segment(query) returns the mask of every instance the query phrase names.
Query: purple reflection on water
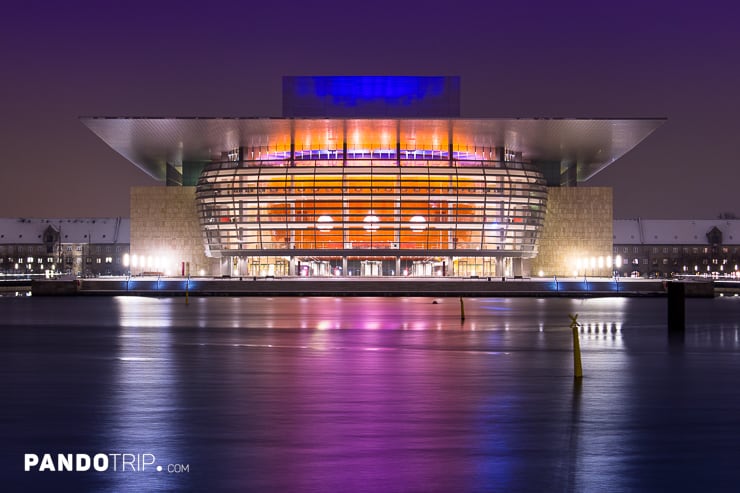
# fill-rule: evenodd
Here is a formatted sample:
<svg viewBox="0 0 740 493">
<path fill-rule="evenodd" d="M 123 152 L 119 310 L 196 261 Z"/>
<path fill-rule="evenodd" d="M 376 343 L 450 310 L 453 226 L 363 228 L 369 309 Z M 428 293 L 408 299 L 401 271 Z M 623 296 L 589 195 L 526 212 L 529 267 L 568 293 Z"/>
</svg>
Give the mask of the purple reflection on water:
<svg viewBox="0 0 740 493">
<path fill-rule="evenodd" d="M 682 346 L 669 346 L 665 328 L 665 299 L 465 299 L 466 320 L 461 324 L 458 298 L 367 298 L 194 298 L 186 308 L 183 299 L 109 298 L 59 300 L 34 298 L 2 302 L 0 362 L 4 445 L 0 462 L 3 484 L 19 484 L 24 489 L 187 491 L 598 491 L 717 490 L 740 481 L 734 462 L 740 457 L 735 444 L 740 440 L 740 399 L 734 397 L 735 377 L 740 369 L 737 300 L 688 300 L 688 327 Z M 48 476 L 21 473 L 11 467 L 26 450 L 151 452 L 164 462 L 190 464 L 188 474 L 171 475 L 155 473 Z M 585 377 L 581 385 L 574 385 L 568 313 L 579 313 Z"/>
</svg>

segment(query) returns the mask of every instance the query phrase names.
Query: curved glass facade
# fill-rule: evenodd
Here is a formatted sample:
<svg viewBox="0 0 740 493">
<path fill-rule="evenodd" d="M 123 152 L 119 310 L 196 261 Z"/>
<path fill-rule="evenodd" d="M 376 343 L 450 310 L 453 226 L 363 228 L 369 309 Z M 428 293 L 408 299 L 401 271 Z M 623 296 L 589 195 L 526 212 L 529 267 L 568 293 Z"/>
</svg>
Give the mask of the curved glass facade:
<svg viewBox="0 0 740 493">
<path fill-rule="evenodd" d="M 537 252 L 537 238 L 544 220 L 547 190 L 543 176 L 536 166 L 528 163 L 479 159 L 486 153 L 448 152 L 434 150 L 329 151 L 305 150 L 291 151 L 253 153 L 241 151 L 240 159 L 209 163 L 202 172 L 196 190 L 197 205 L 205 240 L 211 255 L 218 257 L 290 256 L 299 258 L 338 257 L 361 259 L 398 257 L 404 259 L 479 257 L 534 257 Z"/>
</svg>

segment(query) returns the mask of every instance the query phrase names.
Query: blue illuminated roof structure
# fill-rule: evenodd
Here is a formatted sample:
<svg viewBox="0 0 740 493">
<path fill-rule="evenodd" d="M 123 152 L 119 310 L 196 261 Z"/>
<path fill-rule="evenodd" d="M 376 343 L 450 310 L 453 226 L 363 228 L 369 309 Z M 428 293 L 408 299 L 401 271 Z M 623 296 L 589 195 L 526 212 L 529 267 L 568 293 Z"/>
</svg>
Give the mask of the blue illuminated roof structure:
<svg viewBox="0 0 740 493">
<path fill-rule="evenodd" d="M 408 118 L 412 117 L 431 118 L 454 118 L 460 116 L 460 78 L 456 76 L 291 76 L 283 78 L 283 117 L 305 117 Z"/>
</svg>

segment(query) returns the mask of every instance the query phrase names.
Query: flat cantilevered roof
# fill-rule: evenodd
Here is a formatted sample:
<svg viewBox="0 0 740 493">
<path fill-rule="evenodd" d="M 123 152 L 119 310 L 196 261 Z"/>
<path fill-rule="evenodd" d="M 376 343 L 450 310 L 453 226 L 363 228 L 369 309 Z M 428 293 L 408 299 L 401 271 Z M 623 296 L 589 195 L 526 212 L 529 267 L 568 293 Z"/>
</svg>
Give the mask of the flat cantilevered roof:
<svg viewBox="0 0 740 493">
<path fill-rule="evenodd" d="M 220 158 L 221 154 L 240 147 L 262 147 L 289 148 L 292 139 L 296 149 L 341 149 L 344 141 L 351 147 L 353 140 L 361 139 L 362 143 L 386 144 L 393 149 L 399 138 L 402 150 L 412 141 L 419 149 L 428 144 L 445 150 L 451 139 L 454 149 L 502 147 L 522 155 L 522 159 L 535 162 L 558 162 L 577 165 L 577 178 L 579 182 L 587 180 L 632 149 L 665 122 L 665 118 L 606 119 L 570 118 L 467 119 L 463 118 L 437 119 L 281 118 L 81 117 L 82 122 L 110 147 L 155 179 L 165 180 L 167 163 L 178 165 L 184 162 L 204 162 Z"/>
</svg>

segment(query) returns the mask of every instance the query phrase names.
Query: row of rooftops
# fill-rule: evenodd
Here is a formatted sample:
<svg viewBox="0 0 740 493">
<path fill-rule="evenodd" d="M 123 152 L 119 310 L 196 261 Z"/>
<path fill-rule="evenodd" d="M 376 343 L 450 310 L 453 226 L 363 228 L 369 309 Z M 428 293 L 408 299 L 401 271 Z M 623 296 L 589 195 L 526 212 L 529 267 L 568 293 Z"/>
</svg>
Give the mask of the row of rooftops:
<svg viewBox="0 0 740 493">
<path fill-rule="evenodd" d="M 669 220 L 629 219 L 629 220 L 613 220 L 613 244 L 618 245 L 644 244 L 651 245 L 688 245 L 693 244 L 704 245 L 711 243 L 707 235 L 715 229 L 721 233 L 719 243 L 731 245 L 740 244 L 740 220 L 728 219 L 702 220 Z"/>
<path fill-rule="evenodd" d="M 112 218 L 0 218 L 0 244 L 46 244 L 45 234 L 50 227 L 57 233 L 61 243 L 120 244 L 130 244 L 130 218 L 114 217 Z"/>
<path fill-rule="evenodd" d="M 0 218 L 0 244 L 45 244 L 44 234 L 50 226 L 57 232 L 62 243 L 130 244 L 130 218 L 113 217 L 115 218 L 57 218 L 53 219 L 31 218 Z M 613 221 L 613 244 L 618 245 L 636 244 L 675 245 L 697 244 L 702 245 L 710 243 L 707 235 L 716 228 L 721 234 L 721 244 L 740 244 L 740 220 L 728 219 L 704 220 L 668 220 L 630 219 Z"/>
</svg>

